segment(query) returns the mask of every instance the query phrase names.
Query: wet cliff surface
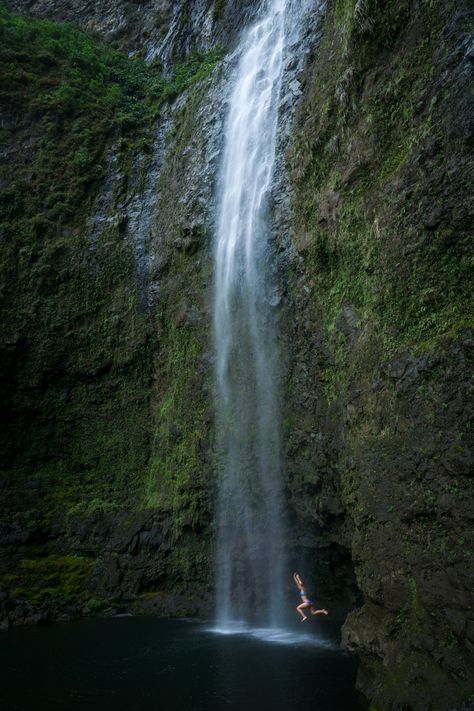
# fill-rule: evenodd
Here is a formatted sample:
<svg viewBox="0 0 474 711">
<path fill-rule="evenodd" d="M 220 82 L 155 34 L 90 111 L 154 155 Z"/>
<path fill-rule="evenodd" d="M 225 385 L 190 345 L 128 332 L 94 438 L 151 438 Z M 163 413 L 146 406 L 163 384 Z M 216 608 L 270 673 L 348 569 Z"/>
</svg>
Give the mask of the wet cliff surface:
<svg viewBox="0 0 474 711">
<path fill-rule="evenodd" d="M 8 6 L 20 12 L 28 11 L 31 16 L 70 22 L 92 34 L 104 39 L 110 44 L 133 55 L 137 54 L 150 60 L 158 59 L 168 71 L 174 62 L 196 49 L 207 50 L 219 44 L 228 48 L 235 45 L 239 37 L 239 30 L 248 22 L 258 9 L 258 5 L 250 0 L 240 0 L 230 3 L 223 0 L 192 0 L 116 0 L 110 4 L 97 1 L 91 2 L 84 0 L 67 0 L 56 2 L 45 0 L 13 0 Z"/>
<path fill-rule="evenodd" d="M 231 50 L 254 9 L 251 3 L 170 2 L 96 4 L 73 2 L 11 2 L 10 7 L 36 17 L 69 20 L 89 32 L 34 19 L 23 21 L 1 10 L 1 265 L 2 311 L 1 378 L 5 399 L 2 428 L 0 602 L 3 626 L 123 609 L 171 614 L 207 613 L 212 607 L 213 506 L 215 481 L 210 328 L 211 256 L 216 173 L 219 162 Z M 361 657 L 358 687 L 377 708 L 446 709 L 461 705 L 473 691 L 472 470 L 469 436 L 473 337 L 469 274 L 472 179 L 472 105 L 469 93 L 474 59 L 468 3 L 428 2 L 381 3 L 341 0 L 327 3 L 324 18 L 308 30 L 305 65 L 290 67 L 283 93 L 274 228 L 278 254 L 282 343 L 287 354 L 284 429 L 290 556 L 305 565 L 325 602 L 348 616 L 343 629 L 343 644 Z"/>
<path fill-rule="evenodd" d="M 209 249 L 213 167 L 217 154 L 211 135 L 219 136 L 218 110 L 212 102 L 221 102 L 218 53 L 192 54 L 168 80 L 138 59 L 132 63 L 74 30 L 43 22 L 24 23 L 5 14 L 4 77 L 3 85 L 5 171 L 2 177 L 5 300 L 2 375 L 6 397 L 2 491 L 5 552 L 3 585 L 11 592 L 5 608 L 9 622 L 28 620 L 31 610 L 54 617 L 70 605 L 68 614 L 136 599 L 157 608 L 191 612 L 204 605 L 210 588 L 211 481 L 208 316 Z M 188 591 L 199 602 L 181 600 L 180 593 Z"/>
<path fill-rule="evenodd" d="M 349 547 L 358 585 L 365 603 L 349 615 L 343 629 L 343 646 L 361 654 L 360 688 L 380 708 L 447 708 L 472 693 L 472 443 L 471 436 L 472 308 L 468 273 L 471 256 L 472 113 L 468 86 L 472 78 L 472 36 L 466 35 L 470 15 L 456 4 L 404 2 L 393 5 L 336 3 L 328 9 L 322 43 L 305 75 L 304 95 L 294 133 L 294 149 L 290 158 L 295 195 L 295 244 L 299 257 L 293 262 L 289 284 L 295 325 L 289 343 L 295 354 L 289 380 L 295 408 L 289 410 L 289 467 L 295 466 L 292 488 L 295 512 L 303 541 L 311 527 L 330 551 L 342 543 Z"/>
</svg>

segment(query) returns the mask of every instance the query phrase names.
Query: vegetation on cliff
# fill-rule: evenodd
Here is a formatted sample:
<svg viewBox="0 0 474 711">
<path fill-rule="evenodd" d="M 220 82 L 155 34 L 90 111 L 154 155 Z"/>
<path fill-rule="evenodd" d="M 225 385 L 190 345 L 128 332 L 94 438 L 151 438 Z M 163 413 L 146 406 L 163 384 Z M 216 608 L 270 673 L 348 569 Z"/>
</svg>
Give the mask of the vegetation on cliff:
<svg viewBox="0 0 474 711">
<path fill-rule="evenodd" d="M 130 185 L 143 183 L 152 150 L 156 120 L 164 105 L 206 78 L 215 66 L 221 51 L 190 55 L 166 80 L 158 68 L 116 52 L 71 25 L 19 17 L 0 4 L 0 81 L 2 164 L 0 176 L 0 203 L 2 330 L 0 378 L 4 394 L 2 430 L 1 521 L 3 536 L 0 588 L 21 600 L 56 605 L 72 602 L 83 604 L 93 585 L 116 598 L 110 568 L 106 574 L 91 565 L 100 551 L 101 538 L 110 534 L 113 518 L 126 508 L 131 514 L 122 525 L 131 542 L 137 531 L 148 531 L 153 546 L 164 545 L 170 560 L 166 573 L 177 590 L 189 574 L 190 559 L 195 555 L 202 570 L 202 553 L 184 545 L 176 552 L 154 534 L 155 518 L 172 520 L 172 536 L 181 536 L 183 527 L 195 524 L 191 511 L 199 505 L 200 487 L 195 480 L 193 496 L 182 483 L 168 484 L 166 440 L 180 419 L 175 412 L 183 403 L 170 401 L 175 376 L 182 380 L 194 355 L 189 353 L 186 328 L 168 333 L 165 309 L 153 313 L 143 306 L 143 290 L 133 246 L 124 236 L 125 224 L 103 213 L 101 234 L 94 237 L 94 215 L 101 214 L 100 197 L 112 168 L 117 176 L 115 199 L 125 201 Z M 182 439 L 186 457 L 176 455 L 179 469 L 199 451 L 199 436 L 188 426 L 192 441 Z M 160 372 L 160 381 L 154 383 L 154 368 L 165 348 L 172 372 Z M 81 588 L 70 584 L 69 570 L 75 569 L 83 561 Z M 157 564 L 151 589 L 159 585 L 165 573 Z M 178 473 L 187 483 L 192 466 Z M 121 593 L 132 597 L 142 590 L 138 581 L 132 592 Z M 144 520 L 138 512 L 148 509 L 151 515 Z"/>
<path fill-rule="evenodd" d="M 320 439 L 318 458 L 293 464 L 298 473 L 292 487 L 304 487 L 308 465 L 328 474 L 314 478 L 314 516 L 324 537 L 349 542 L 359 587 L 366 603 L 348 618 L 344 634 L 345 645 L 362 656 L 359 686 L 379 707 L 416 708 L 436 691 L 435 709 L 465 700 L 471 691 L 472 631 L 469 612 L 472 560 L 470 452 L 473 302 L 471 281 L 472 107 L 467 86 L 473 63 L 469 48 L 470 11 L 453 3 L 335 0 L 329 3 L 321 45 L 305 76 L 304 99 L 297 121 L 292 158 L 296 221 L 295 245 L 300 255 L 289 283 L 298 308 L 295 350 L 305 353 L 321 397 L 313 413 L 307 413 L 298 399 L 298 370 L 294 367 L 290 382 L 295 403 L 294 423 L 309 418 Z M 346 510 L 333 503 L 340 497 Z M 293 492 L 294 507 L 301 505 Z"/>
</svg>

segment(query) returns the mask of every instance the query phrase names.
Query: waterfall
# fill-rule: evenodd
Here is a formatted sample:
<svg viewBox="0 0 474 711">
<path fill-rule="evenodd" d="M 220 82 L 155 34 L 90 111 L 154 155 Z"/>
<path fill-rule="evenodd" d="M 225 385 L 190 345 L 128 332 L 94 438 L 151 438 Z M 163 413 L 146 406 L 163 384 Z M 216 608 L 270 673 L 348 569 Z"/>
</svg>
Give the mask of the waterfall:
<svg viewBox="0 0 474 711">
<path fill-rule="evenodd" d="M 252 618 L 254 612 L 265 624 L 277 624 L 281 616 L 284 536 L 280 447 L 279 363 L 275 307 L 279 301 L 273 282 L 269 219 L 285 41 L 286 0 L 270 0 L 259 19 L 245 34 L 241 43 L 228 112 L 218 206 L 215 248 L 214 320 L 217 441 L 219 475 L 217 551 L 217 618 L 220 626 Z"/>
</svg>

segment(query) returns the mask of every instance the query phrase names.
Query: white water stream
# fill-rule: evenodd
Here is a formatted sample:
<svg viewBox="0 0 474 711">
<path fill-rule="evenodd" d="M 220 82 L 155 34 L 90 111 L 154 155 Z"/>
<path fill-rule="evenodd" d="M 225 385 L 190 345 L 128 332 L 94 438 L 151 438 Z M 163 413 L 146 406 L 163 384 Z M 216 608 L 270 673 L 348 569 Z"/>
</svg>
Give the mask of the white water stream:
<svg viewBox="0 0 474 711">
<path fill-rule="evenodd" d="M 216 359 L 217 423 L 219 479 L 217 553 L 217 622 L 220 629 L 230 629 L 237 620 L 252 620 L 256 614 L 261 624 L 278 625 L 282 618 L 285 527 L 282 512 L 282 481 L 280 447 L 279 359 L 275 307 L 278 301 L 272 276 L 269 216 L 275 159 L 279 103 L 282 81 L 287 15 L 289 0 L 268 0 L 257 22 L 243 35 L 229 104 L 219 196 L 215 248 L 214 334 Z"/>
</svg>

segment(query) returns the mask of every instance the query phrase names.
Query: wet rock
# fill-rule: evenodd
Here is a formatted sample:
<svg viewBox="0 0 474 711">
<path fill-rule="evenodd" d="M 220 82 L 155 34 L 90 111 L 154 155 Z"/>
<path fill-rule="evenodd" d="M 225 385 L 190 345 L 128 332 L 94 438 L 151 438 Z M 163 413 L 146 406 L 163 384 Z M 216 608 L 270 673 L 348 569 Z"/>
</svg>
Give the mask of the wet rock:
<svg viewBox="0 0 474 711">
<path fill-rule="evenodd" d="M 289 88 L 290 90 L 295 96 L 299 96 L 302 92 L 301 91 L 301 86 L 299 81 L 295 79 L 291 83 L 290 81 Z"/>
<path fill-rule="evenodd" d="M 307 233 L 302 233 L 295 236 L 294 243 L 295 247 L 298 252 L 304 252 L 310 248 L 314 241 L 314 236 L 309 232 L 305 232 Z"/>
<path fill-rule="evenodd" d="M 463 612 L 458 610 L 448 609 L 445 614 L 446 614 L 446 618 L 451 628 L 456 635 L 461 636 L 463 633 L 466 627 L 467 620 L 466 616 Z"/>
<path fill-rule="evenodd" d="M 133 610 L 135 614 L 156 615 L 160 617 L 191 617 L 202 616 L 209 613 L 211 608 L 209 599 L 203 602 L 202 600 L 184 596 L 162 593 L 151 593 L 142 594 L 141 598 L 134 603 Z"/>
<path fill-rule="evenodd" d="M 442 216 L 442 210 L 439 208 L 435 208 L 424 218 L 424 225 L 427 229 L 432 230 L 436 228 L 440 224 Z"/>
<path fill-rule="evenodd" d="M 320 223 L 331 225 L 335 224 L 336 221 L 341 200 L 341 197 L 339 193 L 329 190 L 322 196 L 319 211 L 319 219 Z"/>
<path fill-rule="evenodd" d="M 91 3 L 84 0 L 56 0 L 50 3 L 43 0 L 13 0 L 10 5 L 16 10 L 63 21 L 67 20 L 90 32 L 100 35 L 108 42 L 132 55 L 143 54 L 148 62 L 159 62 L 166 71 L 170 70 L 173 61 L 189 54 L 196 49 L 205 50 L 217 44 L 226 47 L 233 46 L 243 25 L 255 11 L 255 5 L 249 0 L 226 3 L 226 11 L 219 16 L 213 14 L 214 0 L 175 0 L 145 0 L 139 3 L 120 0 L 112 4 L 105 4 L 95 0 Z"/>
<path fill-rule="evenodd" d="M 337 327 L 344 335 L 350 345 L 352 345 L 357 337 L 360 328 L 361 322 L 359 317 L 351 305 L 346 304 L 342 307 L 340 315 L 337 321 Z"/>
</svg>

